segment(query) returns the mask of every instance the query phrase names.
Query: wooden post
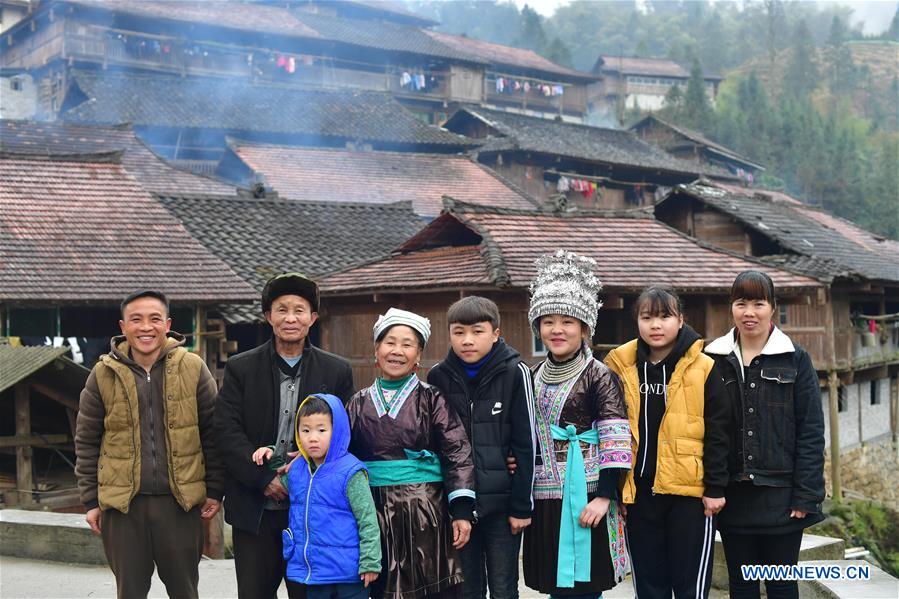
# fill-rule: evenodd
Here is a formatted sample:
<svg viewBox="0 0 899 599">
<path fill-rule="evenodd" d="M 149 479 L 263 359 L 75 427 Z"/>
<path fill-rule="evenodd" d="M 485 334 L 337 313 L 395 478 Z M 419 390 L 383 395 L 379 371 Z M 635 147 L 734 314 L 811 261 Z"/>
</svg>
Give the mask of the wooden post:
<svg viewBox="0 0 899 599">
<path fill-rule="evenodd" d="M 894 442 L 899 442 L 899 377 L 895 376 L 890 379 L 890 396 L 891 430 Z M 897 447 L 897 451 L 899 451 L 899 447 Z"/>
<path fill-rule="evenodd" d="M 831 370 L 828 376 L 829 404 L 830 436 L 831 467 L 832 489 L 832 495 L 834 502 L 838 503 L 842 502 L 841 463 L 839 435 L 839 422 L 838 395 L 840 382 L 837 374 L 835 370 Z"/>
<path fill-rule="evenodd" d="M 195 310 L 194 325 L 194 352 L 198 354 L 205 362 L 206 359 L 206 340 L 204 334 L 206 327 L 206 311 L 204 307 L 198 305 Z"/>
<path fill-rule="evenodd" d="M 704 339 L 716 339 L 714 328 L 714 310 L 711 296 L 706 296 L 704 299 L 704 305 L 705 315 L 703 335 L 702 335 Z"/>
<path fill-rule="evenodd" d="M 16 471 L 19 504 L 28 505 L 33 503 L 32 449 L 29 445 L 16 446 Z M 31 436 L 30 420 L 29 387 L 24 383 L 20 383 L 15 386 L 15 429 L 16 435 Z"/>
</svg>

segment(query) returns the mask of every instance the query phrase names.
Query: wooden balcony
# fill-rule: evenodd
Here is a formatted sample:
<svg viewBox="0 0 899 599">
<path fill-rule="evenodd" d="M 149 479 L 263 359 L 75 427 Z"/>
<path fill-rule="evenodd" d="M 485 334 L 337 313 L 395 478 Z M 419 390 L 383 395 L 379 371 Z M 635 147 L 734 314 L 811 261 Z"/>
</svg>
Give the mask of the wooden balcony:
<svg viewBox="0 0 899 599">
<path fill-rule="evenodd" d="M 37 68 L 57 59 L 98 64 L 105 68 L 110 66 L 183 75 L 240 77 L 259 81 L 328 89 L 356 89 L 389 92 L 397 96 L 445 101 L 451 100 L 450 70 L 427 70 L 413 67 L 389 66 L 341 60 L 331 57 L 282 52 L 264 48 L 243 47 L 211 42 L 197 43 L 174 37 L 131 32 L 75 22 L 58 22 L 3 52 L 2 63 L 4 67 Z"/>
<path fill-rule="evenodd" d="M 586 112 L 587 89 L 585 84 L 575 84 L 531 78 L 492 72 L 488 72 L 484 79 L 484 96 L 487 102 L 496 104 L 549 112 L 582 114 Z M 506 83 L 501 91 L 496 81 L 501 77 Z"/>
<path fill-rule="evenodd" d="M 894 323 L 886 323 L 879 326 L 876 332 L 854 330 L 849 340 L 851 344 L 851 366 L 855 369 L 870 367 L 899 361 L 899 327 Z"/>
</svg>

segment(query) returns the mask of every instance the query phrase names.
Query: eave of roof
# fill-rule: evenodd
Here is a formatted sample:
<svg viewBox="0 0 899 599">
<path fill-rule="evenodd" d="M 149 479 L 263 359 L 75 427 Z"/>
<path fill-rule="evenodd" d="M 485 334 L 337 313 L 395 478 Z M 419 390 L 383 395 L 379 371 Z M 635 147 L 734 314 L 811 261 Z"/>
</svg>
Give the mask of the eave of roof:
<svg viewBox="0 0 899 599">
<path fill-rule="evenodd" d="M 69 347 L 30 346 L 26 347 L 17 347 L 7 344 L 4 339 L 0 346 L 0 386 L 0 393 L 26 379 L 39 370 L 57 360 L 63 360 L 84 371 L 84 377 L 86 380 L 89 370 L 76 364 L 64 356 L 69 351 Z"/>
<path fill-rule="evenodd" d="M 640 128 L 652 121 L 658 122 L 659 124 L 672 130 L 690 140 L 705 146 L 707 150 L 711 151 L 731 160 L 739 162 L 752 168 L 758 171 L 765 171 L 764 167 L 754 162 L 732 150 L 708 139 L 698 132 L 673 124 L 662 119 L 655 115 L 648 115 L 636 123 L 629 127 L 629 130 L 635 130 Z"/>
</svg>

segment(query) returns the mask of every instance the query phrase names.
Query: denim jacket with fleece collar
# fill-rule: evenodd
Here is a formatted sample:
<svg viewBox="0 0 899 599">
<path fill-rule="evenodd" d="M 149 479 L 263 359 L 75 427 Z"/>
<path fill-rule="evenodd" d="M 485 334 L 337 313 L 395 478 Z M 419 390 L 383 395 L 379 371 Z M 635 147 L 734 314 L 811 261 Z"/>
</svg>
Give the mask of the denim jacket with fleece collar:
<svg viewBox="0 0 899 599">
<path fill-rule="evenodd" d="M 704 350 L 715 360 L 728 392 L 733 420 L 731 450 L 728 457 L 728 469 L 731 480 L 751 480 L 755 485 L 792 488 L 791 508 L 820 513 L 825 492 L 824 481 L 824 422 L 818 378 L 807 351 L 793 344 L 787 335 L 775 327 L 761 353 L 748 364 L 743 364 L 735 328 L 710 344 Z"/>
</svg>

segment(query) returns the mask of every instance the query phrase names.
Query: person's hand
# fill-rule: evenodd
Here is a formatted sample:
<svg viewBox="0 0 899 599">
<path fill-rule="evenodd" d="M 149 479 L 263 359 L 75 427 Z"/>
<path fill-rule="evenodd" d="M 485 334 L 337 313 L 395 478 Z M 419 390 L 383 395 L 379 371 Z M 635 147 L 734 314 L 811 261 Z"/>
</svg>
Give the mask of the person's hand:
<svg viewBox="0 0 899 599">
<path fill-rule="evenodd" d="M 88 524 L 93 532 L 98 535 L 101 534 L 100 521 L 101 511 L 99 507 L 88 510 L 85 516 L 85 519 Z"/>
<path fill-rule="evenodd" d="M 508 519 L 511 529 L 513 535 L 523 531 L 527 527 L 531 524 L 531 518 L 522 519 L 510 516 Z"/>
<path fill-rule="evenodd" d="M 712 516 L 720 512 L 724 507 L 726 503 L 726 499 L 724 497 L 714 498 L 703 496 L 702 501 L 704 509 L 704 516 Z"/>
<path fill-rule="evenodd" d="M 293 452 L 288 452 L 287 457 L 291 459 L 284 465 L 278 468 L 276 471 L 278 475 L 286 474 L 288 473 L 292 465 L 296 460 L 296 455 L 297 457 L 300 451 L 295 451 Z"/>
<path fill-rule="evenodd" d="M 791 509 L 790 517 L 793 518 L 802 519 L 806 517 L 808 512 L 800 510 L 794 509 L 792 511 Z"/>
<path fill-rule="evenodd" d="M 585 528 L 592 528 L 598 526 L 608 511 L 610 503 L 610 498 L 598 497 L 588 503 L 580 514 L 579 521 L 580 525 Z"/>
<path fill-rule="evenodd" d="M 466 545 L 470 538 L 471 529 L 472 527 L 470 521 L 463 519 L 459 519 L 457 520 L 453 520 L 452 524 L 453 530 L 453 546 L 457 549 L 461 549 Z"/>
<path fill-rule="evenodd" d="M 207 497 L 203 506 L 201 510 L 201 518 L 207 520 L 211 520 L 219 512 L 221 505 L 221 501 L 211 498 Z"/>
<path fill-rule="evenodd" d="M 517 469 L 517 462 L 515 457 L 510 455 L 511 456 L 507 456 L 506 461 L 507 468 L 509 475 L 514 475 Z"/>
<path fill-rule="evenodd" d="M 289 496 L 281 483 L 279 476 L 275 476 L 264 489 L 263 494 L 267 497 L 271 499 L 280 501 L 285 499 Z"/>
<path fill-rule="evenodd" d="M 379 574 L 378 572 L 365 572 L 360 575 L 360 578 L 366 588 L 373 582 L 378 578 Z"/>
<path fill-rule="evenodd" d="M 258 465 L 263 465 L 264 461 L 269 460 L 273 454 L 273 450 L 269 447 L 260 447 L 253 453 L 251 458 L 254 463 Z"/>
</svg>

